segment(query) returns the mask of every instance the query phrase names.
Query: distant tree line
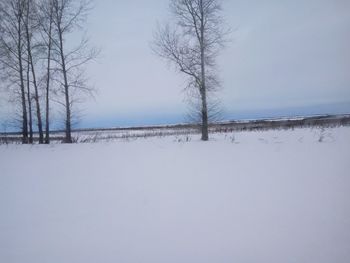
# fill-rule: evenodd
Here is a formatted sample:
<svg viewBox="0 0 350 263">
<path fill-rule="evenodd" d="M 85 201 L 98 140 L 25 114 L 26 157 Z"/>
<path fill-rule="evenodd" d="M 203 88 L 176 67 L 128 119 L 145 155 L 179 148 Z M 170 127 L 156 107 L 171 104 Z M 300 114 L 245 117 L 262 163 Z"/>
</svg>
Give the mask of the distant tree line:
<svg viewBox="0 0 350 263">
<path fill-rule="evenodd" d="M 34 143 L 33 130 L 37 130 L 39 143 L 50 143 L 50 125 L 51 115 L 50 110 L 52 102 L 58 103 L 64 107 L 65 137 L 64 143 L 72 143 L 71 133 L 72 125 L 72 106 L 82 98 L 82 94 L 92 92 L 84 76 L 84 66 L 87 62 L 96 57 L 97 51 L 88 47 L 88 40 L 82 36 L 79 44 L 74 46 L 67 41 L 67 36 L 82 26 L 90 7 L 90 3 L 84 0 L 0 0 L 0 73 L 3 85 L 5 85 L 10 96 L 9 100 L 16 109 L 18 122 L 21 128 L 23 144 Z"/>
</svg>

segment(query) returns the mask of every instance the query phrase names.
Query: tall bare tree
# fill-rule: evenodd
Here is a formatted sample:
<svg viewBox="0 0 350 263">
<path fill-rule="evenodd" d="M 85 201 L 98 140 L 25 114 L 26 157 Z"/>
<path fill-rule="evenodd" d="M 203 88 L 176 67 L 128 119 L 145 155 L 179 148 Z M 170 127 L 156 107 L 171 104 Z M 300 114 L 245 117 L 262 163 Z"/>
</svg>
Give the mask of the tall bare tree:
<svg viewBox="0 0 350 263">
<path fill-rule="evenodd" d="M 34 99 L 36 106 L 36 113 L 38 129 L 39 137 L 39 143 L 42 144 L 44 143 L 43 131 L 42 120 L 39 91 L 37 76 L 33 55 L 34 51 L 33 36 L 38 29 L 38 23 L 37 19 L 38 13 L 36 9 L 36 3 L 32 0 L 25 0 L 26 5 L 25 10 L 25 14 L 23 20 L 23 22 L 25 29 L 26 42 L 28 58 L 28 63 L 31 70 L 32 80 L 33 85 L 34 89 Z M 28 93 L 28 99 L 29 97 L 28 103 L 30 103 L 30 96 Z M 28 82 L 29 84 L 29 77 Z M 29 93 L 29 88 L 28 91 Z"/>
<path fill-rule="evenodd" d="M 25 29 L 23 25 L 23 19 L 25 15 L 26 5 L 25 0 L 2 0 L 0 3 L 0 15 L 1 19 L 0 28 L 0 62 L 4 67 L 7 82 L 9 87 L 14 90 L 14 92 L 18 97 L 21 107 L 21 118 L 22 140 L 24 144 L 28 143 L 28 117 L 26 96 L 24 71 L 25 51 Z"/>
<path fill-rule="evenodd" d="M 206 142 L 209 138 L 208 133 L 209 106 L 208 108 L 208 93 L 217 90 L 219 83 L 217 76 L 216 63 L 216 59 L 225 42 L 225 37 L 229 32 L 225 26 L 221 14 L 221 0 L 170 0 L 170 8 L 174 25 L 159 26 L 154 38 L 153 49 L 160 57 L 164 58 L 174 64 L 179 71 L 187 75 L 188 79 L 187 89 L 192 89 L 197 92 L 200 99 L 200 111 L 202 140 Z"/>
<path fill-rule="evenodd" d="M 72 143 L 71 131 L 72 127 L 72 106 L 81 101 L 84 93 L 91 93 L 92 89 L 87 86 L 87 80 L 84 76 L 85 64 L 97 56 L 98 50 L 88 48 L 88 40 L 82 36 L 79 44 L 73 47 L 71 39 L 76 39 L 77 34 L 73 37 L 69 35 L 81 27 L 90 8 L 90 2 L 83 0 L 1 0 L 0 5 L 0 65 L 2 69 L 1 74 L 5 79 L 17 108 L 20 101 L 23 139 L 23 143 L 33 142 L 33 122 L 32 110 L 36 109 L 35 114 L 40 143 L 44 143 L 43 124 L 41 108 L 42 94 L 42 87 L 45 91 L 45 107 L 46 111 L 45 122 L 45 143 L 50 143 L 50 101 L 55 101 L 63 105 L 65 110 L 65 121 L 66 131 L 65 142 Z M 28 127 L 30 131 L 30 138 L 28 138 Z M 58 85 L 58 89 L 51 88 Z"/>
<path fill-rule="evenodd" d="M 33 126 L 32 107 L 32 101 L 30 85 L 30 68 L 31 68 L 29 55 L 27 54 L 28 55 L 27 60 L 27 70 L 26 74 L 27 92 L 27 96 L 28 110 L 28 114 L 29 120 L 28 118 L 29 134 L 29 143 L 32 144 L 34 140 L 33 137 Z"/>
<path fill-rule="evenodd" d="M 45 48 L 44 49 L 46 54 L 45 59 L 46 60 L 44 68 L 46 68 L 46 73 L 44 77 L 45 87 L 45 144 L 50 144 L 50 102 L 51 84 L 52 70 L 51 65 L 52 51 L 53 27 L 53 0 L 42 0 L 37 3 L 39 13 L 38 15 L 39 31 L 41 34 L 42 43 Z"/>
<path fill-rule="evenodd" d="M 98 51 L 94 49 L 89 49 L 87 39 L 83 38 L 78 45 L 74 48 L 69 49 L 66 43 L 66 37 L 75 29 L 81 26 L 85 20 L 87 14 L 90 9 L 90 2 L 83 0 L 52 0 L 53 8 L 53 29 L 55 37 L 52 38 L 53 51 L 55 52 L 55 56 L 52 58 L 58 66 L 57 69 L 62 75 L 62 79 L 58 83 L 63 86 L 65 113 L 65 143 L 72 143 L 72 138 L 71 134 L 72 126 L 72 107 L 74 100 L 72 96 L 80 91 L 87 92 L 91 91 L 86 84 L 86 80 L 83 76 L 85 64 L 97 56 Z"/>
</svg>

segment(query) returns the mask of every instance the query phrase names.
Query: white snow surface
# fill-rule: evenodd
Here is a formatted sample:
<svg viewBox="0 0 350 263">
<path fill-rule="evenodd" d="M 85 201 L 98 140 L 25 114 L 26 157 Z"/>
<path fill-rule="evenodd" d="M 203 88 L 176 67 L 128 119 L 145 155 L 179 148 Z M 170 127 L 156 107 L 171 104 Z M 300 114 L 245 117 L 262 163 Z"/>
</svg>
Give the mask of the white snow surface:
<svg viewBox="0 0 350 263">
<path fill-rule="evenodd" d="M 323 131 L 316 129 L 300 129 L 285 131 L 246 132 L 231 134 L 215 134 L 209 142 L 200 142 L 198 135 L 186 136 L 155 138 L 88 144 L 37 146 L 22 146 L 18 145 L 0 146 L 0 262 L 7 263 L 224 263 L 346 263 L 350 262 L 350 127 L 341 127 Z M 322 142 L 318 142 L 322 133 Z"/>
</svg>

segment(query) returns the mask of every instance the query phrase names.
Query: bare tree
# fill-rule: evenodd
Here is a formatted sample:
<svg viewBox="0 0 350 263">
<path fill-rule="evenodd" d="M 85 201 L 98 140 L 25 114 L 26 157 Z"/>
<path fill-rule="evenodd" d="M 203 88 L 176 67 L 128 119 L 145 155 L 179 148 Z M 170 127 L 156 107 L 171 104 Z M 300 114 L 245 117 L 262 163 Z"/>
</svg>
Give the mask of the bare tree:
<svg viewBox="0 0 350 263">
<path fill-rule="evenodd" d="M 0 3 L 0 15 L 1 19 L 0 28 L 0 63 L 4 66 L 4 70 L 6 75 L 6 79 L 9 88 L 11 88 L 18 97 L 21 107 L 21 118 L 22 140 L 23 145 L 28 143 L 28 124 L 27 107 L 24 72 L 25 42 L 24 40 L 25 32 L 23 24 L 23 19 L 25 15 L 26 3 L 24 0 L 2 0 Z"/>
<path fill-rule="evenodd" d="M 23 23 L 25 28 L 26 43 L 27 47 L 28 61 L 28 67 L 31 69 L 32 81 L 34 89 L 34 99 L 36 106 L 36 113 L 38 129 L 39 137 L 39 144 L 43 144 L 44 140 L 43 135 L 42 119 L 38 83 L 33 54 L 35 48 L 32 42 L 33 36 L 38 29 L 38 25 L 37 18 L 38 14 L 36 10 L 36 6 L 33 0 L 26 0 L 25 14 L 23 19 Z M 30 105 L 30 96 L 28 93 L 28 102 Z M 29 75 L 28 77 L 28 84 L 29 82 Z M 29 88 L 28 91 L 29 93 Z"/>
<path fill-rule="evenodd" d="M 97 50 L 88 48 L 88 40 L 84 37 L 78 46 L 69 50 L 65 41 L 67 35 L 77 28 L 79 28 L 86 18 L 86 16 L 90 8 L 90 2 L 83 0 L 52 0 L 53 8 L 53 30 L 55 35 L 52 39 L 53 50 L 56 54 L 52 58 L 58 66 L 56 69 L 61 73 L 63 79 L 56 79 L 63 88 L 65 115 L 65 143 L 72 143 L 71 131 L 72 129 L 72 106 L 75 100 L 72 95 L 82 92 L 91 92 L 91 89 L 88 88 L 84 76 L 84 65 L 98 55 Z"/>
<path fill-rule="evenodd" d="M 225 29 L 221 13 L 221 0 L 171 0 L 170 5 L 170 9 L 174 19 L 174 27 L 167 25 L 158 27 L 153 45 L 153 49 L 157 55 L 174 64 L 179 71 L 187 75 L 188 78 L 187 89 L 194 89 L 194 95 L 197 92 L 200 99 L 200 109 L 202 140 L 206 142 L 209 138 L 208 133 L 209 106 L 208 108 L 208 92 L 214 92 L 219 86 L 216 68 L 216 59 L 225 42 L 225 37 L 229 31 Z"/>
<path fill-rule="evenodd" d="M 52 55 L 53 23 L 53 0 L 43 0 L 38 3 L 39 15 L 39 19 L 40 31 L 42 38 L 46 51 L 46 65 L 45 88 L 45 113 L 46 111 L 45 118 L 45 143 L 48 144 L 50 143 L 50 101 L 51 79 L 51 59 Z"/>
<path fill-rule="evenodd" d="M 50 101 L 56 101 L 63 105 L 65 110 L 65 123 L 66 131 L 65 142 L 72 143 L 71 131 L 72 125 L 72 106 L 82 101 L 83 93 L 91 94 L 92 89 L 87 86 L 87 80 L 84 76 L 84 70 L 86 63 L 97 56 L 98 51 L 94 49 L 89 49 L 87 39 L 83 37 L 78 45 L 73 47 L 71 42 L 67 44 L 67 39 L 72 40 L 68 35 L 81 27 L 90 8 L 90 2 L 83 0 L 2 0 L 0 4 L 0 65 L 2 69 L 1 75 L 6 78 L 6 84 L 11 93 L 12 102 L 16 102 L 16 108 L 21 105 L 21 116 L 23 139 L 23 143 L 33 142 L 33 120 L 32 111 L 34 102 L 36 113 L 36 118 L 39 136 L 39 143 L 44 143 L 43 124 L 40 104 L 43 99 L 41 87 L 45 89 L 45 107 L 46 111 L 45 122 L 45 143 L 50 143 Z M 52 89 L 54 81 L 57 85 L 59 89 Z M 30 131 L 30 138 L 28 138 L 28 127 Z"/>
<path fill-rule="evenodd" d="M 29 124 L 28 122 L 29 130 L 29 143 L 32 144 L 34 140 L 33 137 L 33 126 L 32 107 L 32 101 L 30 85 L 30 69 L 31 65 L 30 64 L 30 59 L 28 54 L 27 61 L 27 70 L 26 74 L 27 92 L 27 100 L 28 106 Z"/>
</svg>

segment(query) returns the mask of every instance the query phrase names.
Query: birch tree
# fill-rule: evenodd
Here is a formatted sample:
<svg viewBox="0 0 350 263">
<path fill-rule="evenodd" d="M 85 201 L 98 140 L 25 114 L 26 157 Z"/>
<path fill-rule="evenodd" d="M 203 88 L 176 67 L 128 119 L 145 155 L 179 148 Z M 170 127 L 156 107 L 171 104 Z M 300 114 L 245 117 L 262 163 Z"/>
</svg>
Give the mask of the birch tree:
<svg viewBox="0 0 350 263">
<path fill-rule="evenodd" d="M 221 0 L 170 0 L 170 8 L 173 20 L 173 25 L 158 26 L 153 45 L 153 49 L 157 55 L 174 64 L 178 70 L 187 76 L 187 88 L 192 90 L 198 94 L 200 101 L 199 109 L 201 120 L 201 131 L 202 135 L 201 139 L 206 142 L 209 138 L 208 133 L 209 106 L 208 108 L 208 94 L 218 89 L 219 84 L 216 67 L 216 59 L 225 42 L 225 37 L 228 33 L 221 15 Z"/>
</svg>

